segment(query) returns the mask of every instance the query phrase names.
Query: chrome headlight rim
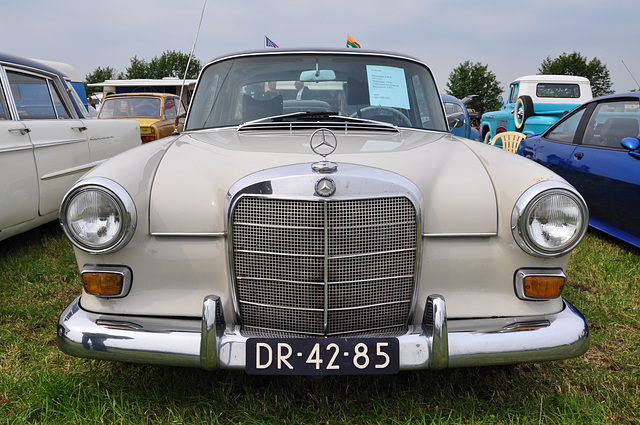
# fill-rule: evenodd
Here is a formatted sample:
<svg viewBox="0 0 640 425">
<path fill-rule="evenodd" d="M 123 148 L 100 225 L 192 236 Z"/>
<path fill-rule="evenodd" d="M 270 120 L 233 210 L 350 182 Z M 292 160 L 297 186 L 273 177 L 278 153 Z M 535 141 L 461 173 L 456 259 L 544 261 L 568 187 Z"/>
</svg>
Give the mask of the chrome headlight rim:
<svg viewBox="0 0 640 425">
<path fill-rule="evenodd" d="M 579 193 L 570 185 L 561 181 L 544 181 L 531 186 L 521 195 L 513 209 L 511 220 L 511 228 L 514 239 L 521 249 L 532 256 L 549 258 L 562 256 L 572 251 L 582 240 L 588 228 L 589 217 L 587 204 Z M 530 234 L 527 221 L 530 214 L 540 201 L 549 196 L 563 195 L 575 203 L 580 212 L 581 222 L 573 236 L 560 246 L 555 248 L 544 247 L 537 243 Z"/>
<path fill-rule="evenodd" d="M 86 252 L 93 254 L 103 254 L 115 252 L 126 246 L 133 236 L 137 223 L 137 212 L 132 198 L 126 190 L 112 180 L 100 177 L 95 177 L 82 180 L 76 183 L 67 193 L 63 199 L 59 212 L 59 220 L 64 232 L 74 246 Z M 95 191 L 100 192 L 108 197 L 114 202 L 121 220 L 121 228 L 114 238 L 107 244 L 97 246 L 89 243 L 81 239 L 70 227 L 67 214 L 73 201 L 79 195 L 90 191 Z"/>
</svg>

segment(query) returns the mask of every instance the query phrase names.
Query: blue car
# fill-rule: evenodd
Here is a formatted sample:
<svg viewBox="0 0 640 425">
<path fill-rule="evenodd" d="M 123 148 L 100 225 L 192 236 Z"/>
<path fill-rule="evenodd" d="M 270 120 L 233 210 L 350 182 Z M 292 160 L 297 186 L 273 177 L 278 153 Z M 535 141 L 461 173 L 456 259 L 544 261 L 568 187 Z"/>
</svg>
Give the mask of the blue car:
<svg viewBox="0 0 640 425">
<path fill-rule="evenodd" d="M 456 124 L 452 125 L 451 133 L 455 135 L 477 141 L 481 141 L 479 130 L 472 126 L 471 119 L 466 105 L 477 96 L 468 96 L 461 100 L 453 96 L 446 94 L 440 94 L 445 107 L 446 113 L 448 117 L 455 116 L 457 117 Z"/>
<path fill-rule="evenodd" d="M 518 154 L 544 165 L 562 176 L 581 192 L 587 202 L 590 212 L 589 225 L 635 246 L 640 248 L 640 221 L 637 216 L 640 209 L 640 138 L 640 92 L 604 96 L 583 104 L 540 135 L 524 139 L 519 146 Z"/>
</svg>

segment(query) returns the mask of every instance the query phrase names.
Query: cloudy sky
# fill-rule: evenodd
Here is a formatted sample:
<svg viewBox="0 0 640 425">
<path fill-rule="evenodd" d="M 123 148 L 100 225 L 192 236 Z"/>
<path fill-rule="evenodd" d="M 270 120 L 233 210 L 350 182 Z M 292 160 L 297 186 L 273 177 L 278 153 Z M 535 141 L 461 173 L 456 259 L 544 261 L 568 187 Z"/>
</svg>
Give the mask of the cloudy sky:
<svg viewBox="0 0 640 425">
<path fill-rule="evenodd" d="M 399 52 L 411 55 L 427 63 L 432 69 L 443 93 L 452 70 L 466 60 L 488 65 L 505 91 L 513 79 L 523 75 L 536 74 L 543 59 L 577 51 L 589 60 L 597 58 L 608 67 L 615 92 L 637 89 L 640 78 L 640 39 L 639 35 L 640 0 L 515 0 L 457 0 L 368 0 L 364 1 L 328 0 L 317 2 L 277 0 L 266 1 L 244 0 L 207 0 L 202 25 L 194 55 L 203 63 L 224 53 L 263 48 L 265 34 L 281 47 L 344 47 L 349 34 L 364 48 Z M 112 67 L 121 72 L 125 71 L 134 56 L 148 61 L 168 50 L 189 53 L 192 49 L 205 0 L 26 0 L 3 2 L 0 20 L 0 51 L 33 58 L 70 63 L 83 77 L 99 67 Z"/>
</svg>

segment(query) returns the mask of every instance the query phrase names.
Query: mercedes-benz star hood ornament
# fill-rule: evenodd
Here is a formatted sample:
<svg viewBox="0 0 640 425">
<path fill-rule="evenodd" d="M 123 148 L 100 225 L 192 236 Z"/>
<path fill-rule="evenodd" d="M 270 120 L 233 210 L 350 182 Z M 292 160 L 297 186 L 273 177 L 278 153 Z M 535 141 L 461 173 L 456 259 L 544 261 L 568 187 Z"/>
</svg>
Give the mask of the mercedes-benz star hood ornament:
<svg viewBox="0 0 640 425">
<path fill-rule="evenodd" d="M 326 157 L 335 151 L 338 143 L 336 135 L 330 130 L 326 128 L 321 128 L 313 132 L 310 138 L 310 146 L 313 152 L 322 157 L 322 161 L 312 164 L 312 168 L 315 172 L 322 173 L 334 173 L 337 169 L 337 164 L 327 161 Z"/>
</svg>

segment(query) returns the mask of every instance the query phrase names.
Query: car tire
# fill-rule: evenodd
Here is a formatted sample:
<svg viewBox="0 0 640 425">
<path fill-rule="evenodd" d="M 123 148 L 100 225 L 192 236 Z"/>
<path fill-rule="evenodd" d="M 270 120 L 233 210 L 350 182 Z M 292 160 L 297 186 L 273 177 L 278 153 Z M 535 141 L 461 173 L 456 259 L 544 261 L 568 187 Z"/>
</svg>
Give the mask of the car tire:
<svg viewBox="0 0 640 425">
<path fill-rule="evenodd" d="M 514 120 L 516 131 L 521 132 L 524 130 L 524 126 L 526 121 L 530 116 L 534 115 L 534 109 L 533 102 L 530 96 L 524 95 L 517 99 L 514 110 Z"/>
</svg>

